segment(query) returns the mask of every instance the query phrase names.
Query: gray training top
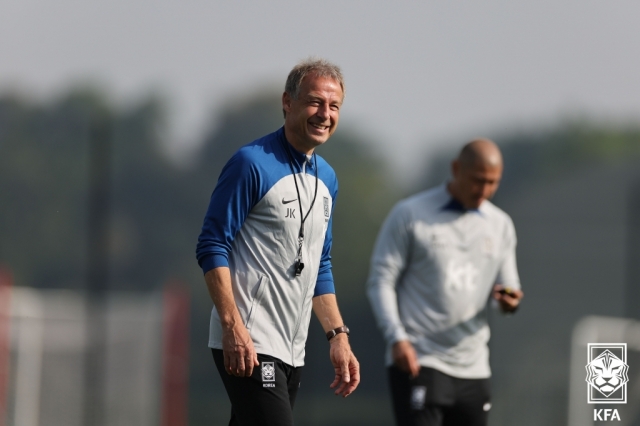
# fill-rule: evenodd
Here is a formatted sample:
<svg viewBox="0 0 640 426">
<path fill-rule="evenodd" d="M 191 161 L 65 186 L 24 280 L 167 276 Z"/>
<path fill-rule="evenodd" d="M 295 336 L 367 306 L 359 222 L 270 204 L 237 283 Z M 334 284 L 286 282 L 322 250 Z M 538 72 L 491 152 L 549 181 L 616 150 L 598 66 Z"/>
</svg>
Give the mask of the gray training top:
<svg viewBox="0 0 640 426">
<path fill-rule="evenodd" d="M 474 379 L 490 377 L 488 341 L 490 334 L 487 318 L 487 304 L 493 286 L 496 282 L 515 289 L 520 288 L 515 256 L 516 238 L 514 226 L 509 216 L 489 201 L 484 201 L 479 209 L 466 211 L 452 199 L 444 184 L 401 201 L 393 208 L 382 227 L 373 252 L 367 292 L 377 321 L 387 344 L 386 363 L 392 365 L 391 348 L 395 342 L 408 339 L 414 345 L 421 366 L 430 367 L 454 377 Z"/>
</svg>

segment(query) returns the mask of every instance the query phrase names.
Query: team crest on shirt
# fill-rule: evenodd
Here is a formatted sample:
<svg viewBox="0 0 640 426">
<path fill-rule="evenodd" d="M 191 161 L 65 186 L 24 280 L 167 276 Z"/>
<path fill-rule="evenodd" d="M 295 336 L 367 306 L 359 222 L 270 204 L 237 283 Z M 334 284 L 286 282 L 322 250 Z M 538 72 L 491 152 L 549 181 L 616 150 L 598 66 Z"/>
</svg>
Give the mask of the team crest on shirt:
<svg viewBox="0 0 640 426">
<path fill-rule="evenodd" d="M 477 268 L 469 262 L 464 263 L 460 263 L 453 261 L 449 261 L 445 270 L 445 287 L 455 291 L 471 291 L 475 289 L 477 285 L 477 279 L 479 272 Z"/>
<path fill-rule="evenodd" d="M 494 250 L 494 246 L 493 241 L 489 236 L 485 237 L 482 246 L 482 250 L 484 254 L 489 255 L 493 254 Z"/>
<path fill-rule="evenodd" d="M 275 387 L 275 372 L 275 367 L 274 362 L 261 362 L 261 373 L 262 377 L 263 387 Z"/>
</svg>

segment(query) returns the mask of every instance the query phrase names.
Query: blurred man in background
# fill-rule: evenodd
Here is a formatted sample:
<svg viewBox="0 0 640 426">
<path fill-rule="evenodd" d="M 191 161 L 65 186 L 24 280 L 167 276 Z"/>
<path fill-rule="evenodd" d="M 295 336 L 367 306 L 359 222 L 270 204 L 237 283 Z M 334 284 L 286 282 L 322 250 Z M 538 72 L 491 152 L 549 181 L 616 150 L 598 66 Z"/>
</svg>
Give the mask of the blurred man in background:
<svg viewBox="0 0 640 426">
<path fill-rule="evenodd" d="M 489 384 L 490 370 L 489 364 L 487 308 L 491 294 L 504 312 L 515 312 L 523 296 L 516 265 L 516 233 L 510 217 L 488 200 L 497 190 L 503 170 L 502 157 L 499 149 L 491 140 L 479 139 L 466 144 L 452 164 L 452 181 L 415 195 L 398 203 L 392 210 L 381 229 L 373 252 L 368 288 L 368 295 L 379 326 L 387 343 L 386 363 L 396 422 L 399 426 L 486 425 L 491 404 Z"/>
<path fill-rule="evenodd" d="M 234 154 L 223 169 L 212 195 L 196 251 L 214 307 L 211 314 L 209 346 L 232 405 L 231 425 L 293 425 L 292 410 L 299 386 L 312 308 L 320 321 L 330 343 L 330 358 L 335 370 L 335 378 L 331 386 L 337 395 L 345 397 L 352 393 L 359 383 L 359 364 L 351 350 L 348 338 L 349 330 L 344 324 L 337 305 L 330 261 L 332 213 L 337 191 L 337 181 L 333 168 L 313 151 L 327 141 L 336 129 L 344 96 L 343 75 L 338 67 L 324 60 L 308 60 L 297 65 L 289 74 L 282 99 L 284 127 L 247 145 Z"/>
</svg>

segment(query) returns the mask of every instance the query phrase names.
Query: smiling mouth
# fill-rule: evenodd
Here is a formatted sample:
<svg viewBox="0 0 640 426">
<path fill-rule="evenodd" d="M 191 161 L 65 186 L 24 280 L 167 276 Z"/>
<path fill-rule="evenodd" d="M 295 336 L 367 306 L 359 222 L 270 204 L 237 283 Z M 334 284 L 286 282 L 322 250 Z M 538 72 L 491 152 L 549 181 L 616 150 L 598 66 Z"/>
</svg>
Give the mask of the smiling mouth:
<svg viewBox="0 0 640 426">
<path fill-rule="evenodd" d="M 310 123 L 311 126 L 316 129 L 323 131 L 325 131 L 329 129 L 329 126 L 327 126 L 315 123 Z"/>
</svg>

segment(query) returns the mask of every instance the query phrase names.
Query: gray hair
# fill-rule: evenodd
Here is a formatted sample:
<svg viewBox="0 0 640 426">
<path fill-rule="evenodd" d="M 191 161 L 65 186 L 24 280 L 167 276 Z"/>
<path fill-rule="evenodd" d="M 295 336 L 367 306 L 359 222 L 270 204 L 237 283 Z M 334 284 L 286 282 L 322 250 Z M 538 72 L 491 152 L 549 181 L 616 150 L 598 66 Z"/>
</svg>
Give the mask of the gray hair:
<svg viewBox="0 0 640 426">
<path fill-rule="evenodd" d="M 339 83 L 343 92 L 343 97 L 345 92 L 344 79 L 341 70 L 338 66 L 324 59 L 311 57 L 297 64 L 290 72 L 286 81 L 285 88 L 285 92 L 293 99 L 298 99 L 301 84 L 304 78 L 309 74 L 313 74 L 318 77 L 331 78 Z"/>
</svg>

